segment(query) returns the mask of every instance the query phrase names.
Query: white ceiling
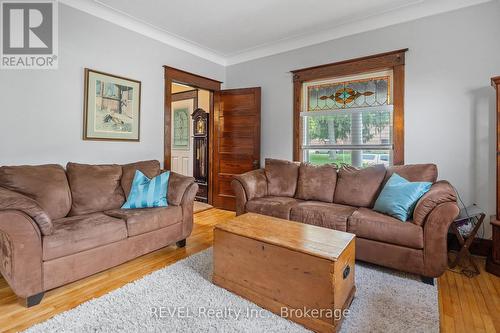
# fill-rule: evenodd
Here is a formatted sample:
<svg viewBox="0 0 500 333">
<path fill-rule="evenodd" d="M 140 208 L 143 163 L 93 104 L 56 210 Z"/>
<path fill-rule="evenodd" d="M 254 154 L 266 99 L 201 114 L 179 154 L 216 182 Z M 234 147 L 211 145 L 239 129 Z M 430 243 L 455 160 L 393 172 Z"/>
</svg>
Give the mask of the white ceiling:
<svg viewBox="0 0 500 333">
<path fill-rule="evenodd" d="M 212 1 L 200 0 L 60 0 L 64 3 L 151 37 L 223 65 L 229 65 L 318 43 L 325 41 L 456 9 L 489 1 L 483 0 L 334 0 L 219 0 Z"/>
<path fill-rule="evenodd" d="M 182 38 L 203 46 L 225 56 L 231 56 L 263 45 L 267 45 L 291 37 L 324 30 L 349 21 L 357 20 L 410 4 L 419 2 L 423 0 L 359 0 L 355 1 L 335 0 L 256 0 L 247 1 L 227 0 L 206 1 L 202 0 L 171 0 L 167 1 L 149 0 L 97 0 L 97 2 L 132 16 Z"/>
</svg>

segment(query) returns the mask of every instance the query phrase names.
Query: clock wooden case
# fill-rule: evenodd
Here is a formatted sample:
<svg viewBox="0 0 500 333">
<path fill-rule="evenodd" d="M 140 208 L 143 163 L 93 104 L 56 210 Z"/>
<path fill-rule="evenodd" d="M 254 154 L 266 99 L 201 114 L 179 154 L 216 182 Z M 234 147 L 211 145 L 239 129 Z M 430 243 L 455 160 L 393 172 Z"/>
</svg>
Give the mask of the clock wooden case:
<svg viewBox="0 0 500 333">
<path fill-rule="evenodd" d="M 201 108 L 197 108 L 192 114 L 193 124 L 193 149 L 193 159 L 194 163 L 193 168 L 193 175 L 199 186 L 198 192 L 195 198 L 195 200 L 208 203 L 208 169 L 208 136 L 209 114 Z"/>
</svg>

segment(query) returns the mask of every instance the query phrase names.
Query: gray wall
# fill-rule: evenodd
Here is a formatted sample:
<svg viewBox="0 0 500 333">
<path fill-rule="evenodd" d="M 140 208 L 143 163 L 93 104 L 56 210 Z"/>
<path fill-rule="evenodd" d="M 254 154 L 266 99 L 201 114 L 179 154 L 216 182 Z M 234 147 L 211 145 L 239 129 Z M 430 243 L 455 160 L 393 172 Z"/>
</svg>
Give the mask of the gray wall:
<svg viewBox="0 0 500 333">
<path fill-rule="evenodd" d="M 494 213 L 495 169 L 495 157 L 494 90 L 490 86 L 490 77 L 500 74 L 500 4 L 496 1 L 490 3 L 348 37 L 228 67 L 226 74 L 227 86 L 233 88 L 251 86 L 262 86 L 262 157 L 292 159 L 292 82 L 289 70 L 329 63 L 408 47 L 406 72 L 405 131 L 405 163 L 421 163 L 432 162 L 438 165 L 440 178 L 449 180 L 457 187 L 466 204 L 476 203 L 490 212 Z M 485 237 L 489 235 L 488 225 Z"/>
<path fill-rule="evenodd" d="M 65 165 L 68 160 L 91 163 L 118 163 L 146 159 L 163 159 L 163 110 L 164 98 L 163 65 L 168 65 L 224 81 L 225 67 L 210 62 L 125 29 L 67 6 L 59 4 L 59 70 L 0 71 L 0 165 L 15 164 L 59 163 Z M 86 67 L 142 81 L 141 126 L 141 139 L 139 143 L 82 141 L 84 71 Z"/>
</svg>

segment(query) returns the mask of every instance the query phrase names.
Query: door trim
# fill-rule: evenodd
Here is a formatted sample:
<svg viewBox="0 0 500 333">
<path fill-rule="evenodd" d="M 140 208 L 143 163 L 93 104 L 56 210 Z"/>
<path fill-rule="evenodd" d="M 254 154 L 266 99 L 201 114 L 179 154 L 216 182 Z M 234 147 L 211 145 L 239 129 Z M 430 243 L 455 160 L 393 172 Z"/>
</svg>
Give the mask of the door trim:
<svg viewBox="0 0 500 333">
<path fill-rule="evenodd" d="M 222 82 L 178 69 L 165 65 L 164 67 L 164 164 L 163 168 L 167 170 L 171 170 L 171 119 L 172 87 L 172 83 L 179 83 L 191 86 L 192 87 L 210 91 L 209 129 L 209 166 L 210 170 L 209 175 L 209 203 L 212 204 L 212 189 L 213 183 L 211 170 L 213 163 L 213 122 L 214 105 L 213 98 L 214 92 L 220 91 Z"/>
<path fill-rule="evenodd" d="M 185 91 L 185 92 L 172 93 L 172 102 L 189 99 L 194 99 L 195 101 L 195 109 L 197 108 L 198 102 L 197 103 L 198 95 L 198 89 L 194 89 L 194 90 Z"/>
</svg>

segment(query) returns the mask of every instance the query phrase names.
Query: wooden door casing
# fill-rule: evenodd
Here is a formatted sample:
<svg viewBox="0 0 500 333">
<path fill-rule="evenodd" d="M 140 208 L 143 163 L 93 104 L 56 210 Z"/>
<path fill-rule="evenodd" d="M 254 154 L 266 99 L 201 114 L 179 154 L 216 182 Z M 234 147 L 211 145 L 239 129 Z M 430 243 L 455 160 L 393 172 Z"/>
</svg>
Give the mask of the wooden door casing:
<svg viewBox="0 0 500 333">
<path fill-rule="evenodd" d="M 229 210 L 235 210 L 235 197 L 231 187 L 232 176 L 260 168 L 260 135 L 261 87 L 240 89 L 222 90 L 214 94 L 214 109 L 213 164 L 212 168 L 213 176 L 213 183 L 212 204 L 216 207 Z"/>
<path fill-rule="evenodd" d="M 210 92 L 210 97 L 209 110 L 209 139 L 208 143 L 209 147 L 209 184 L 213 183 L 212 176 L 213 150 L 212 136 L 213 130 L 213 110 L 214 92 L 220 91 L 222 82 L 205 77 L 168 66 L 164 66 L 165 99 L 164 104 L 164 169 L 169 170 L 171 169 L 171 150 L 172 142 L 170 132 L 171 134 L 171 105 L 173 96 L 172 95 L 172 83 L 178 83 L 190 86 L 196 89 L 202 89 Z M 208 191 L 208 203 L 212 205 L 212 186 L 209 186 Z"/>
</svg>

